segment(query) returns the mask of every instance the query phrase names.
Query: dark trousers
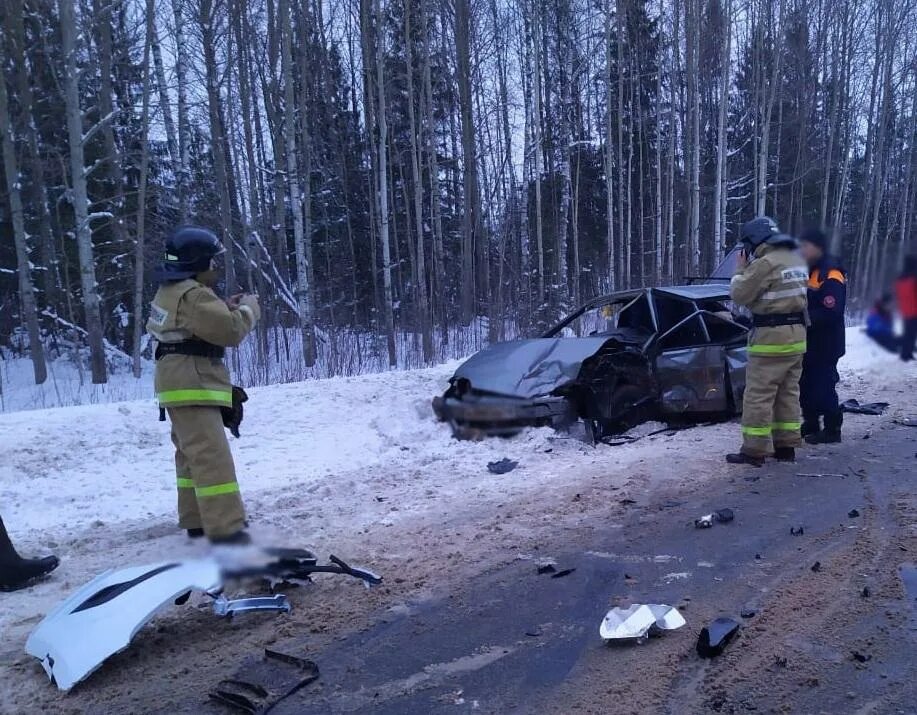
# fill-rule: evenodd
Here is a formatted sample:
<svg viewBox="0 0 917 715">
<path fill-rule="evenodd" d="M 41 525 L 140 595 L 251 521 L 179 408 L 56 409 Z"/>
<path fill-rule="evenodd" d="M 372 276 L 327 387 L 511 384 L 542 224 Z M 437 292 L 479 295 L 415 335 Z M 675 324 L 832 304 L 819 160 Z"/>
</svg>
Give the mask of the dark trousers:
<svg viewBox="0 0 917 715">
<path fill-rule="evenodd" d="M 803 435 L 817 432 L 821 429 L 820 422 L 824 417 L 824 429 L 840 431 L 843 417 L 836 389 L 839 378 L 836 359 L 818 358 L 806 352 L 803 362 L 803 369 L 800 381 L 800 399 L 803 421 Z"/>
<path fill-rule="evenodd" d="M 909 361 L 914 359 L 915 342 L 917 344 L 917 318 L 909 318 L 904 321 L 904 330 L 901 342 L 901 359 L 905 361 Z"/>
</svg>

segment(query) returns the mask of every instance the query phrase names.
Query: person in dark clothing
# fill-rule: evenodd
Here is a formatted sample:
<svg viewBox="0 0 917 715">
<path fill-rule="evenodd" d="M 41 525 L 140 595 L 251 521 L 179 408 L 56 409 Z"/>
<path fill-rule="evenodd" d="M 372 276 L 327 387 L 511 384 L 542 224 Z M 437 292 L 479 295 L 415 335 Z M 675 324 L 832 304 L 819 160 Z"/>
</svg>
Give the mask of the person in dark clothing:
<svg viewBox="0 0 917 715">
<path fill-rule="evenodd" d="M 901 359 L 906 362 L 914 359 L 915 342 L 917 344 L 917 254 L 911 254 L 905 258 L 902 272 L 895 284 L 897 303 L 904 325 L 903 335 L 901 341 Z"/>
<path fill-rule="evenodd" d="M 2 517 L 0 517 L 0 591 L 10 591 L 20 589 L 57 568 L 59 564 L 57 557 L 52 556 L 36 559 L 24 559 L 17 553 L 10 540 L 3 523 Z"/>
<path fill-rule="evenodd" d="M 836 390 L 839 379 L 837 363 L 845 353 L 845 327 L 844 318 L 847 277 L 838 260 L 828 254 L 828 237 L 822 230 L 812 229 L 803 233 L 800 242 L 800 250 L 810 267 L 807 297 L 810 324 L 807 333 L 807 345 L 800 384 L 800 399 L 803 420 L 801 429 L 804 440 L 811 444 L 840 442 L 843 417 Z"/>
<path fill-rule="evenodd" d="M 891 294 L 886 293 L 877 300 L 867 317 L 865 334 L 889 352 L 898 353 L 901 347 L 901 338 L 894 334 L 892 306 L 892 298 Z"/>
</svg>

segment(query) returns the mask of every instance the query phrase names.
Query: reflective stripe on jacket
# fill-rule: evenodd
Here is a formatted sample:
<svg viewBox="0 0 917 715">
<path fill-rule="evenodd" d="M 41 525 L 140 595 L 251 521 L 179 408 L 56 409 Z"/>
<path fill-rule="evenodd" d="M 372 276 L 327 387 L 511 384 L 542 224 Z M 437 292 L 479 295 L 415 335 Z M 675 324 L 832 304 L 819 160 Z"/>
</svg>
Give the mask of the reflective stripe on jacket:
<svg viewBox="0 0 917 715">
<path fill-rule="evenodd" d="M 253 328 L 256 321 L 253 312 L 245 306 L 237 310 L 231 310 L 211 289 L 192 279 L 160 285 L 151 306 L 151 315 L 147 323 L 147 331 L 160 342 L 173 343 L 195 337 L 221 347 L 236 347 Z M 221 359 L 169 353 L 157 361 L 154 381 L 158 399 L 161 407 L 202 406 L 232 406 L 232 390 L 229 372 Z"/>
<path fill-rule="evenodd" d="M 756 250 L 754 259 L 731 279 L 730 294 L 735 302 L 748 308 L 754 315 L 765 315 L 802 313 L 806 310 L 808 271 L 804 261 L 797 251 L 782 247 L 764 244 Z M 748 349 L 749 355 L 776 356 L 803 354 L 806 350 L 806 325 L 783 325 L 770 327 L 755 327 L 749 335 Z"/>
</svg>

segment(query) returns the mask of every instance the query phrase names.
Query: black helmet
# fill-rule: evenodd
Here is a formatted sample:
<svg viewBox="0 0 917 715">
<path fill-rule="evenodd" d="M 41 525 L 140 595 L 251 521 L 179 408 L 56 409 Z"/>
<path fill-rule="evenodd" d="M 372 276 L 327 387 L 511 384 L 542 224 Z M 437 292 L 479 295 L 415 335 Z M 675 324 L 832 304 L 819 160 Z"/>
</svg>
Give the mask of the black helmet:
<svg viewBox="0 0 917 715">
<path fill-rule="evenodd" d="M 760 245 L 772 237 L 780 235 L 780 231 L 778 226 L 774 220 L 766 216 L 761 216 L 748 221 L 742 225 L 740 237 L 742 242 L 748 244 L 752 249 L 756 249 Z"/>
<path fill-rule="evenodd" d="M 164 260 L 156 276 L 160 281 L 164 282 L 184 280 L 209 269 L 213 258 L 223 253 L 225 249 L 217 236 L 211 231 L 205 228 L 196 226 L 181 226 L 175 230 L 165 243 L 165 251 Z"/>
</svg>

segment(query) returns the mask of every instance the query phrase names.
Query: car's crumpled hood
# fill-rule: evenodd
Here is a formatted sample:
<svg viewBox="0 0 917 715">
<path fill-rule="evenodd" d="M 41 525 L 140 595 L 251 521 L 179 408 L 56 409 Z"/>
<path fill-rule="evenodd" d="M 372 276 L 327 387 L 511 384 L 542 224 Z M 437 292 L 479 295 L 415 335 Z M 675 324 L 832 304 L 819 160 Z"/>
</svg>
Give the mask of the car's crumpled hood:
<svg viewBox="0 0 917 715">
<path fill-rule="evenodd" d="M 513 341 L 495 344 L 477 353 L 460 366 L 453 376 L 453 381 L 466 379 L 474 390 L 500 395 L 529 399 L 546 395 L 576 379 L 584 361 L 593 356 L 610 340 L 610 336 L 603 336 L 576 338 L 545 338 Z"/>
</svg>

